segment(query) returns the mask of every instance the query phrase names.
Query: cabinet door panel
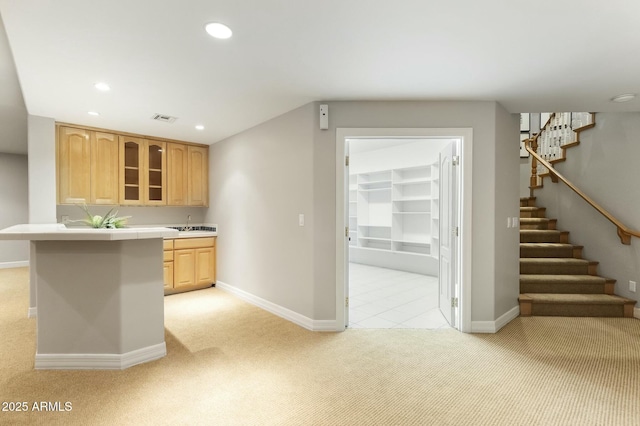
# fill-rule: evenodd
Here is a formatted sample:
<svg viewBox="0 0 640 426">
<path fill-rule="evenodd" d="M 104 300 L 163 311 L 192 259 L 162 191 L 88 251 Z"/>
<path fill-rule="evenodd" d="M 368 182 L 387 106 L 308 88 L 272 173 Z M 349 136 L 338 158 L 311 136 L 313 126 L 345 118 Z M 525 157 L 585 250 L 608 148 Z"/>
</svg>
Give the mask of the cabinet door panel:
<svg viewBox="0 0 640 426">
<path fill-rule="evenodd" d="M 63 204 L 90 203 L 91 195 L 90 179 L 91 175 L 91 147 L 89 131 L 85 130 L 65 127 L 60 127 L 58 137 L 58 203 Z"/>
<path fill-rule="evenodd" d="M 196 263 L 196 285 L 203 285 L 215 283 L 215 269 L 214 265 L 215 261 L 215 252 L 213 246 L 208 248 L 195 249 Z"/>
<path fill-rule="evenodd" d="M 145 143 L 145 160 L 146 186 L 144 189 L 145 195 L 145 205 L 167 205 L 166 192 L 166 181 L 167 177 L 166 156 L 166 143 L 157 141 L 147 140 Z"/>
<path fill-rule="evenodd" d="M 91 132 L 91 204 L 103 204 L 116 205 L 119 201 L 119 143 L 117 135 L 99 132 Z"/>
<path fill-rule="evenodd" d="M 166 261 L 165 263 L 164 261 L 164 288 L 165 290 L 170 289 L 172 289 L 174 285 L 174 262 L 170 261 Z"/>
<path fill-rule="evenodd" d="M 208 149 L 206 148 L 193 146 L 188 146 L 188 156 L 189 162 L 188 166 L 189 172 L 188 179 L 189 177 L 188 194 L 189 194 L 188 203 L 191 206 L 208 206 Z"/>
<path fill-rule="evenodd" d="M 187 146 L 181 144 L 167 143 L 167 169 L 168 173 L 167 192 L 167 200 L 169 205 L 188 205 L 188 174 L 189 176 L 188 163 Z"/>
<path fill-rule="evenodd" d="M 186 250 L 178 250 L 174 251 L 174 287 L 176 288 L 189 286 L 193 286 L 195 283 L 195 260 L 196 258 L 194 249 L 188 249 Z"/>
<path fill-rule="evenodd" d="M 145 176 L 143 172 L 144 164 L 144 143 L 142 139 L 128 136 L 120 136 L 120 183 L 121 187 L 120 196 L 120 204 L 127 205 L 142 205 L 144 198 Z"/>
</svg>

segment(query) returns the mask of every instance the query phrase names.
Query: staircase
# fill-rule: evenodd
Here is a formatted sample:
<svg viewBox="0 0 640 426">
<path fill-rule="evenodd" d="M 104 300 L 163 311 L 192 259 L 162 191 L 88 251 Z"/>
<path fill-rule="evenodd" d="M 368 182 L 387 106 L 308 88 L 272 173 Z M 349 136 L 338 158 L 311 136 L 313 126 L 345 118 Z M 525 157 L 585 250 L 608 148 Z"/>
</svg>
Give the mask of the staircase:
<svg viewBox="0 0 640 426">
<path fill-rule="evenodd" d="M 613 295 L 615 280 L 601 277 L 597 275 L 598 262 L 582 259 L 582 246 L 569 244 L 569 232 L 556 230 L 556 220 L 547 218 L 545 208 L 535 206 L 535 197 L 520 199 L 520 315 L 525 316 L 564 316 L 607 317 L 632 317 L 636 301 Z"/>
</svg>

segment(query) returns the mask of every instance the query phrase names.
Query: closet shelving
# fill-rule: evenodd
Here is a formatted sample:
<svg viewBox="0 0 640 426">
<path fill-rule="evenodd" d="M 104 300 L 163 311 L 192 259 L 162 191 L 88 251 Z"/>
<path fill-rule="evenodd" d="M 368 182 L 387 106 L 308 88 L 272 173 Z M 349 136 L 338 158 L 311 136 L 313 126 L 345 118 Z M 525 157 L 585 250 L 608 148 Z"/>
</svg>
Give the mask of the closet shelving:
<svg viewBox="0 0 640 426">
<path fill-rule="evenodd" d="M 356 250 L 388 252 L 395 256 L 408 256 L 418 258 L 437 255 L 437 223 L 438 173 L 437 164 L 402 168 L 351 175 L 349 182 L 349 210 L 350 246 Z"/>
</svg>

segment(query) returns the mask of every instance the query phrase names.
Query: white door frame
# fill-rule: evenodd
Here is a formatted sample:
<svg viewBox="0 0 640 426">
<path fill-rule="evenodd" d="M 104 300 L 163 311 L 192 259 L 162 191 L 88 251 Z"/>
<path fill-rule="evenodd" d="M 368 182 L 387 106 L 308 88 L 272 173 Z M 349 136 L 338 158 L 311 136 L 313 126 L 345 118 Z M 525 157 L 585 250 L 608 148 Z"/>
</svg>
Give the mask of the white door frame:
<svg viewBox="0 0 640 426">
<path fill-rule="evenodd" d="M 348 225 L 346 206 L 348 193 L 345 189 L 345 139 L 372 138 L 414 138 L 418 139 L 439 138 L 460 138 L 462 142 L 460 148 L 459 213 L 460 229 L 457 270 L 460 279 L 458 321 L 458 329 L 463 332 L 471 332 L 471 288 L 472 234 L 471 230 L 472 220 L 472 144 L 473 128 L 336 128 L 336 135 L 336 286 L 336 331 L 345 331 L 345 315 L 346 281 L 348 270 L 347 258 L 348 238 L 345 234 L 345 229 Z"/>
</svg>

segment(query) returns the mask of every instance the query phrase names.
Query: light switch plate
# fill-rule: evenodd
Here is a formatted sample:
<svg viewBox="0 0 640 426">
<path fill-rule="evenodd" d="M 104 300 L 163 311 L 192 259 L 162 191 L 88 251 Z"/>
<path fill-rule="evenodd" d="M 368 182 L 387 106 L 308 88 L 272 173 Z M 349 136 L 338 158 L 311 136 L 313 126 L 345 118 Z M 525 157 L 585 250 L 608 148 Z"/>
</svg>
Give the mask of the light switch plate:
<svg viewBox="0 0 640 426">
<path fill-rule="evenodd" d="M 299 226 L 304 226 L 304 214 L 299 214 Z"/>
<path fill-rule="evenodd" d="M 629 281 L 629 290 L 632 292 L 636 292 L 636 282 L 634 281 Z"/>
</svg>

